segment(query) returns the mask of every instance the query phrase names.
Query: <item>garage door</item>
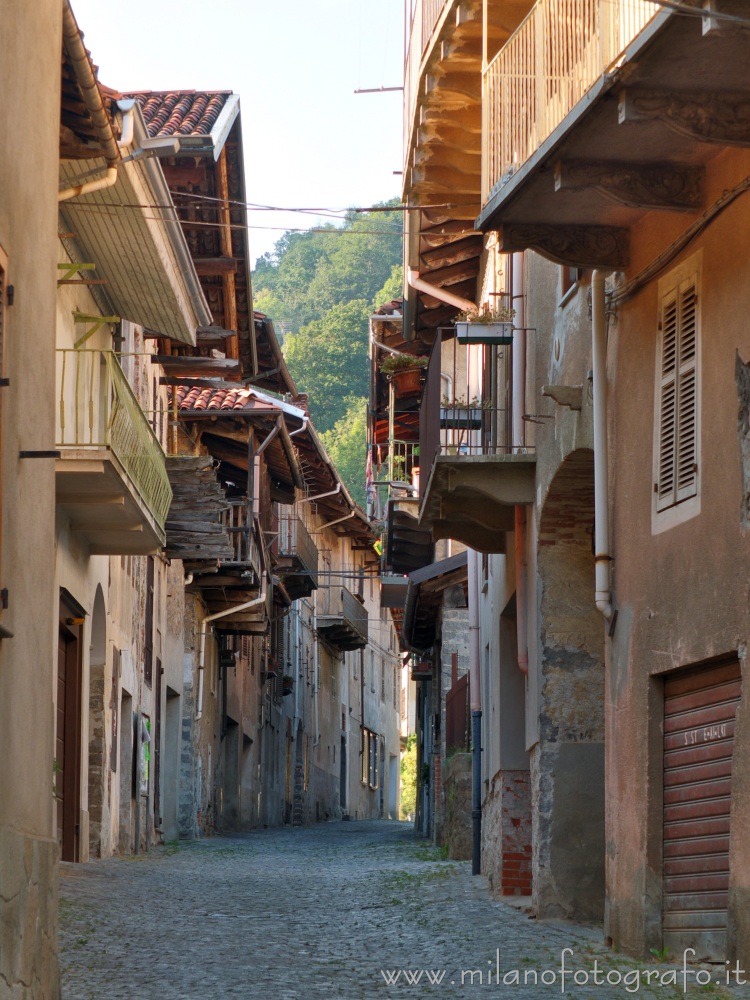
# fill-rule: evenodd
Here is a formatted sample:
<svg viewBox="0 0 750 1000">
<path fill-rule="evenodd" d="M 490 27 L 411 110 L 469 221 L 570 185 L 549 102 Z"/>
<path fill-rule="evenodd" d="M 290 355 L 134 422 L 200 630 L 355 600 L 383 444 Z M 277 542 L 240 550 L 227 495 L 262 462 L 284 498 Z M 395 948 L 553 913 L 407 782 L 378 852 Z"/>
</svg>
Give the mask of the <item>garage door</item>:
<svg viewBox="0 0 750 1000">
<path fill-rule="evenodd" d="M 696 958 L 724 961 L 726 942 L 732 760 L 736 712 L 740 697 L 740 664 L 736 661 L 712 667 L 682 672 L 665 680 L 664 749 L 664 804 L 663 921 L 664 945 L 672 954 L 681 954 L 686 947 L 696 948 Z"/>
</svg>

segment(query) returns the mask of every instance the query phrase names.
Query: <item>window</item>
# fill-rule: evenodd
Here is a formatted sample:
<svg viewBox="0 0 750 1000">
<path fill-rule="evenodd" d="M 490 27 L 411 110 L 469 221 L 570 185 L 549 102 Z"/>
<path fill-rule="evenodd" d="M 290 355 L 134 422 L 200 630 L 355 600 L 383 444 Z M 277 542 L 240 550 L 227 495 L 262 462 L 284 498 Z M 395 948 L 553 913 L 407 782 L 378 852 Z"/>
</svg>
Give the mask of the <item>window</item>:
<svg viewBox="0 0 750 1000">
<path fill-rule="evenodd" d="M 362 757 L 361 778 L 361 783 L 368 786 L 375 791 L 379 786 L 379 766 L 378 735 L 370 730 L 363 727 L 361 753 Z"/>
<path fill-rule="evenodd" d="M 697 495 L 699 479 L 699 336 L 700 328 L 699 305 L 699 260 L 693 258 L 659 283 L 660 312 L 657 357 L 657 374 L 654 494 L 657 512 L 665 511 Z"/>
</svg>

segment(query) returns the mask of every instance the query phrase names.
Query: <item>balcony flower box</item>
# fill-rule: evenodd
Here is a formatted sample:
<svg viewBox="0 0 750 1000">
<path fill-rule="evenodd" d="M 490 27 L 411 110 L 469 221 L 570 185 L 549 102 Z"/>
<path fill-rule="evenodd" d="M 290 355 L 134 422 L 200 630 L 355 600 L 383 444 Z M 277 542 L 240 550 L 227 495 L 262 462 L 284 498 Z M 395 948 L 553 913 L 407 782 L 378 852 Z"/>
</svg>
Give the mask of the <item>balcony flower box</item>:
<svg viewBox="0 0 750 1000">
<path fill-rule="evenodd" d="M 282 696 L 287 696 L 292 694 L 294 689 L 294 677 L 287 675 L 283 675 L 282 680 Z"/>
<path fill-rule="evenodd" d="M 456 340 L 460 344 L 512 345 L 514 326 L 512 320 L 496 322 L 474 322 L 467 320 L 456 322 Z"/>
<path fill-rule="evenodd" d="M 477 430 L 482 428 L 482 408 L 475 406 L 448 405 L 440 407 L 440 425 L 441 429 L 456 430 Z"/>
</svg>

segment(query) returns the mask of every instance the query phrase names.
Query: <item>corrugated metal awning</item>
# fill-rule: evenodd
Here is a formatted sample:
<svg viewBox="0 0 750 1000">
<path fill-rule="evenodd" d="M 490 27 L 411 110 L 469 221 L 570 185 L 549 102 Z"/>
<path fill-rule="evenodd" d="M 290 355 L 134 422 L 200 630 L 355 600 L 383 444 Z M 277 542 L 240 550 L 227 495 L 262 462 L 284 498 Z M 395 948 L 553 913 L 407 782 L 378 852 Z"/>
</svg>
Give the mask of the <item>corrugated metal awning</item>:
<svg viewBox="0 0 750 1000">
<path fill-rule="evenodd" d="M 107 283 L 97 287 L 106 298 L 112 312 L 157 333 L 194 346 L 196 327 L 210 324 L 211 317 L 158 161 L 144 160 L 120 163 L 115 186 L 61 203 L 60 210 L 65 247 L 75 263 L 90 262 L 96 265 L 95 277 Z M 61 185 L 73 185 L 81 175 L 82 161 L 63 160 L 60 166 Z"/>
</svg>

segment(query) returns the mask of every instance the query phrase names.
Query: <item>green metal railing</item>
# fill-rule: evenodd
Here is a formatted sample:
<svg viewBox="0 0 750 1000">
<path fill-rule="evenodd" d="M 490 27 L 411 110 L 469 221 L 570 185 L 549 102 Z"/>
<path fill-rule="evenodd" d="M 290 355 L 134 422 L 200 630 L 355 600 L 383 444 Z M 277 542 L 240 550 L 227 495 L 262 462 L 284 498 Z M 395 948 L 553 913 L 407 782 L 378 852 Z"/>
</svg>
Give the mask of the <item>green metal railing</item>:
<svg viewBox="0 0 750 1000">
<path fill-rule="evenodd" d="M 127 473 L 141 498 L 159 526 L 163 531 L 172 497 L 172 492 L 167 475 L 164 452 L 122 370 L 115 354 L 110 351 L 59 349 L 57 353 L 57 391 L 58 409 L 56 447 L 62 449 L 94 449 L 109 448 Z"/>
</svg>

